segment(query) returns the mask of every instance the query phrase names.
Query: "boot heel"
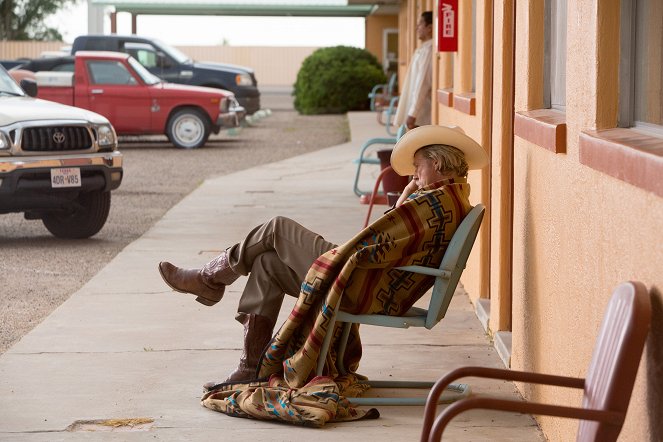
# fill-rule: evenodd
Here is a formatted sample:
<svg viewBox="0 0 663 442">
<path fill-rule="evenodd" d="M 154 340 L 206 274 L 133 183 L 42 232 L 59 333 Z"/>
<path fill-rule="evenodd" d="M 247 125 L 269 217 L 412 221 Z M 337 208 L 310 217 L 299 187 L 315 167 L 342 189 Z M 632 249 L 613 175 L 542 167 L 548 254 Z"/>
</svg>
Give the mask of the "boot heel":
<svg viewBox="0 0 663 442">
<path fill-rule="evenodd" d="M 207 306 L 211 306 L 215 305 L 218 301 L 209 300 L 209 299 L 198 296 L 198 297 L 195 298 L 196 301 L 202 304 Z"/>
</svg>

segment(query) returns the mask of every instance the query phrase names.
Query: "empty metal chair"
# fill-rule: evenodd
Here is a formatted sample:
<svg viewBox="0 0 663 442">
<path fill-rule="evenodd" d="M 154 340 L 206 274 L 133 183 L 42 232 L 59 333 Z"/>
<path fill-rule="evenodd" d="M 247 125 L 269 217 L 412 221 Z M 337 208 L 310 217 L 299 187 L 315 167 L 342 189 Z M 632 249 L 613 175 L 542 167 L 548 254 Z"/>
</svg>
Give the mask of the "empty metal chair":
<svg viewBox="0 0 663 442">
<path fill-rule="evenodd" d="M 375 85 L 367 96 L 370 100 L 370 110 L 373 111 L 381 112 L 394 96 L 397 88 L 397 74 L 393 73 L 390 77 L 388 83 Z"/>
<path fill-rule="evenodd" d="M 366 198 L 370 198 L 371 192 L 367 190 L 362 190 L 359 183 L 362 169 L 362 166 L 366 164 L 377 165 L 382 165 L 380 158 L 371 156 L 371 152 L 375 152 L 371 148 L 382 146 L 382 150 L 391 151 L 396 143 L 406 132 L 405 126 L 401 126 L 398 131 L 395 137 L 378 137 L 369 139 L 364 143 L 360 149 L 359 156 L 355 161 L 357 164 L 357 168 L 353 185 L 353 190 L 356 195 L 360 197 L 365 196 Z M 378 198 L 378 201 L 386 202 L 386 198 L 382 195 L 375 194 L 375 198 Z"/>
<path fill-rule="evenodd" d="M 470 409 L 487 409 L 580 419 L 576 441 L 616 442 L 624 422 L 643 349 L 651 323 L 651 300 L 646 288 L 641 282 L 626 282 L 616 288 L 608 305 L 596 342 L 586 378 L 565 377 L 546 374 L 481 367 L 463 367 L 455 370 L 440 379 L 431 390 L 426 404 L 421 441 L 439 441 L 446 426 L 457 414 Z M 450 405 L 435 419 L 437 397 L 452 381 L 470 376 L 584 389 L 583 401 L 580 407 L 564 406 L 479 396 L 464 398 Z"/>
</svg>

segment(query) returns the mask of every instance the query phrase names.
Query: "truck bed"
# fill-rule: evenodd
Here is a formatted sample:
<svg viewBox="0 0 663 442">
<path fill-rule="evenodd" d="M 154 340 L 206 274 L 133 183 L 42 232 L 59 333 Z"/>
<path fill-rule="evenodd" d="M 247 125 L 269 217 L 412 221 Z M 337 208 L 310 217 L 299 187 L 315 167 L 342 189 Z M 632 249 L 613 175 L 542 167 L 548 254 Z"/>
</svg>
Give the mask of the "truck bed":
<svg viewBox="0 0 663 442">
<path fill-rule="evenodd" d="M 38 89 L 38 98 L 73 106 L 74 104 L 74 91 L 73 87 L 74 76 L 73 72 L 41 71 L 35 73 Z"/>
</svg>

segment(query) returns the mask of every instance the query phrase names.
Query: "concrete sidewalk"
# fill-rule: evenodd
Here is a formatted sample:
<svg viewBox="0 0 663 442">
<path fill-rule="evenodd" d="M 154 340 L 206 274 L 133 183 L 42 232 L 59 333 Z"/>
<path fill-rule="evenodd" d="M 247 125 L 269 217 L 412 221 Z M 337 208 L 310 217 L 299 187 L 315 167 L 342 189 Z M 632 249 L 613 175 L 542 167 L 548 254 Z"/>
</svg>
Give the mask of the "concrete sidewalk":
<svg viewBox="0 0 663 442">
<path fill-rule="evenodd" d="M 15 441 L 104 440 L 160 440 L 189 441 L 218 440 L 319 441 L 418 440 L 424 407 L 379 407 L 381 419 L 330 425 L 318 430 L 281 424 L 228 417 L 200 406 L 201 386 L 205 381 L 221 379 L 237 365 L 241 350 L 243 327 L 233 319 L 245 277 L 228 288 L 224 300 L 212 308 L 197 304 L 192 296 L 172 292 L 160 279 L 156 264 L 164 258 L 182 266 L 198 267 L 224 248 L 238 241 L 254 226 L 276 215 L 285 215 L 324 235 L 330 241 L 341 243 L 361 228 L 366 211 L 351 190 L 356 165 L 351 163 L 364 139 L 384 135 L 384 127 L 378 126 L 373 113 L 349 113 L 352 142 L 207 181 L 168 212 L 151 230 L 127 247 L 81 289 L 0 358 L 0 440 Z M 445 319 L 432 330 L 390 330 L 367 326 L 361 329 L 365 348 L 359 372 L 373 379 L 433 380 L 460 365 L 502 366 L 466 295 L 459 290 Z M 530 416 L 480 411 L 461 414 L 446 431 L 444 440 L 535 441 L 545 440 Z M 466 379 L 475 392 L 518 397 L 513 384 Z M 86 420 L 148 419 L 132 428 L 97 425 Z M 282 310 L 282 323 L 295 299 L 287 299 Z M 375 209 L 378 217 L 384 206 Z"/>
</svg>

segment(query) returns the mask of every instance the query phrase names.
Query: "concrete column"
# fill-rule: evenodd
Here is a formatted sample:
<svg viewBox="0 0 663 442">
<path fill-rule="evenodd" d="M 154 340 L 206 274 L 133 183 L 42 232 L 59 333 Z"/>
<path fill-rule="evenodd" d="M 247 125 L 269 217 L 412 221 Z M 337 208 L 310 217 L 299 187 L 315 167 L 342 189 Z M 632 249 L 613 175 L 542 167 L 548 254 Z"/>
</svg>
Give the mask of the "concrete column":
<svg viewBox="0 0 663 442">
<path fill-rule="evenodd" d="M 88 0 L 87 3 L 88 29 L 88 34 L 104 34 L 104 7 L 92 4 L 90 0 Z"/>
</svg>

